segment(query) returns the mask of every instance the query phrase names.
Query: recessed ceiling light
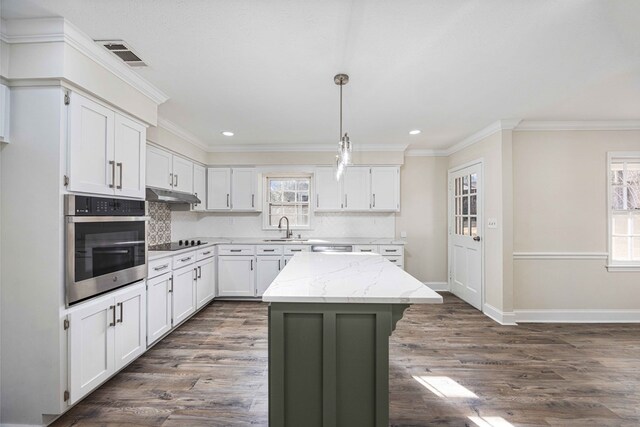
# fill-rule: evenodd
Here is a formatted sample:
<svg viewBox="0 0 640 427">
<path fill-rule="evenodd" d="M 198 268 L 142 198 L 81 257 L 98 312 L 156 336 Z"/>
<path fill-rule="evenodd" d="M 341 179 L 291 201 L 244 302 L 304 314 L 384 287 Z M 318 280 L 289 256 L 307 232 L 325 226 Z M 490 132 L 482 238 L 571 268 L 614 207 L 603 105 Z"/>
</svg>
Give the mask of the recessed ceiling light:
<svg viewBox="0 0 640 427">
<path fill-rule="evenodd" d="M 228 136 L 233 136 L 234 134 L 233 132 L 229 131 L 225 131 L 221 132 L 223 134 L 221 135 Z"/>
<path fill-rule="evenodd" d="M 417 130 L 412 130 L 408 133 L 411 135 L 416 135 L 421 133 L 421 130 L 419 130 L 415 129 Z"/>
</svg>

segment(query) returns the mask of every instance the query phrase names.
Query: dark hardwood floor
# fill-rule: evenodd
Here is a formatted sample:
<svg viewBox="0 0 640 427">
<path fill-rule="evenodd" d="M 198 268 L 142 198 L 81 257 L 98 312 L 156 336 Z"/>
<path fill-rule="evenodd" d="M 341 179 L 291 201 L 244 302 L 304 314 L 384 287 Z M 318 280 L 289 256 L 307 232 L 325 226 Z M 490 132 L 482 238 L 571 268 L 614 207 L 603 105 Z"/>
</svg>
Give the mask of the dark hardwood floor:
<svg viewBox="0 0 640 427">
<path fill-rule="evenodd" d="M 455 297 L 445 293 L 444 305 L 417 305 L 410 308 L 392 336 L 390 347 L 390 409 L 392 425 L 493 427 L 514 426 L 640 426 L 640 326 L 631 324 L 593 325 L 527 324 L 510 327 L 499 325 Z M 54 426 L 230 426 L 267 425 L 267 305 L 262 303 L 214 302 L 59 419 Z"/>
</svg>

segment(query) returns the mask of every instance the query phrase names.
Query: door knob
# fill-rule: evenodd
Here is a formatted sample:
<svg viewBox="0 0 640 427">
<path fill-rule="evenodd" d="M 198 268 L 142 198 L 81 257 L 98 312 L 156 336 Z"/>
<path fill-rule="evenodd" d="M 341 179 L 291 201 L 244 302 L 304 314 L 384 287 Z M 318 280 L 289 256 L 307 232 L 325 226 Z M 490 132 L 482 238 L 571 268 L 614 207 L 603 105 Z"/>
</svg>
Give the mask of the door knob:
<svg viewBox="0 0 640 427">
<path fill-rule="evenodd" d="M 479 242 L 481 240 L 480 236 L 475 236 L 474 235 L 473 240 Z"/>
</svg>

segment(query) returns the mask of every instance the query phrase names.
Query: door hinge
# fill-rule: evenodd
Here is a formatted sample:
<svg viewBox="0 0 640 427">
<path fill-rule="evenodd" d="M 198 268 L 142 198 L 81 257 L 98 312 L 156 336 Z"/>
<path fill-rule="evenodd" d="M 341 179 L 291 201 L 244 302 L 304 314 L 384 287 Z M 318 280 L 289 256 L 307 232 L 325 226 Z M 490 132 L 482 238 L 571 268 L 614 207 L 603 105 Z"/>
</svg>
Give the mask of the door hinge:
<svg viewBox="0 0 640 427">
<path fill-rule="evenodd" d="M 70 398 L 70 394 L 68 390 L 65 390 L 63 393 L 63 401 L 67 402 Z"/>
<path fill-rule="evenodd" d="M 69 185 L 69 177 L 66 175 L 64 175 L 63 178 L 63 183 L 65 187 Z"/>
<path fill-rule="evenodd" d="M 68 91 L 66 91 L 64 97 L 64 105 L 70 105 L 70 95 Z"/>
<path fill-rule="evenodd" d="M 70 326 L 70 321 L 68 319 L 64 319 L 63 322 L 63 326 L 64 330 L 68 330 Z"/>
</svg>

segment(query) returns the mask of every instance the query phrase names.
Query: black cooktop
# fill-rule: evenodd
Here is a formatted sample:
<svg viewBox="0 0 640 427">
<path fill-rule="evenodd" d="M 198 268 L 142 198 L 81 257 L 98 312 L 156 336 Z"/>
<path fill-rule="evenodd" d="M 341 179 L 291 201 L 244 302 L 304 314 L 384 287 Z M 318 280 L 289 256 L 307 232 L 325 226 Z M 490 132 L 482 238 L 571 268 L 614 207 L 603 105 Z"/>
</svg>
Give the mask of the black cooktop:
<svg viewBox="0 0 640 427">
<path fill-rule="evenodd" d="M 200 240 L 180 240 L 177 242 L 173 242 L 155 245 L 149 247 L 149 250 L 154 251 L 175 251 L 192 247 L 194 247 L 208 243 Z"/>
</svg>

